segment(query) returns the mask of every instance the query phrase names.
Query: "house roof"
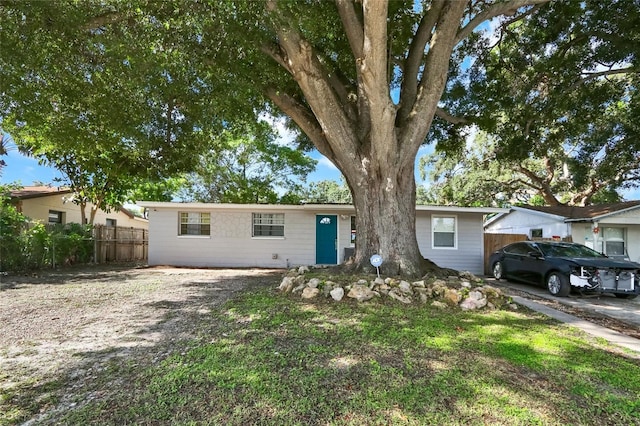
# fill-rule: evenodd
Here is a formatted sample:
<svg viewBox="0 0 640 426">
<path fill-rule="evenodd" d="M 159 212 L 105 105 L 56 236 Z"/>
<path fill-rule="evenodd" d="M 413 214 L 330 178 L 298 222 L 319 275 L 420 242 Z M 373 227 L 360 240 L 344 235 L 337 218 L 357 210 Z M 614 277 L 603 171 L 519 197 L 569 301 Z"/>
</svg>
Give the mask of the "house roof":
<svg viewBox="0 0 640 426">
<path fill-rule="evenodd" d="M 11 198 L 24 199 L 41 197 L 48 196 L 55 194 L 65 194 L 73 192 L 71 189 L 64 187 L 57 187 L 45 185 L 39 186 L 25 186 L 20 189 L 10 191 Z"/>
<path fill-rule="evenodd" d="M 135 203 L 141 207 L 150 208 L 194 209 L 244 210 L 304 210 L 319 211 L 328 210 L 342 212 L 354 212 L 354 206 L 349 204 L 305 204 L 301 205 L 269 204 L 228 204 L 206 203 L 188 203 L 166 202 L 138 201 Z M 484 214 L 493 213 L 507 213 L 508 209 L 488 207 L 468 207 L 446 206 L 419 205 L 415 207 L 417 211 L 423 211 L 471 213 L 480 213 Z"/>
<path fill-rule="evenodd" d="M 18 199 L 29 199 L 54 195 L 59 194 L 69 194 L 74 192 L 70 189 L 65 187 L 57 187 L 46 185 L 42 185 L 40 186 L 25 186 L 20 189 L 10 191 L 11 198 Z M 122 206 L 119 206 L 115 209 L 132 219 L 136 219 L 147 220 L 147 219 L 137 216 L 130 210 Z"/>
<path fill-rule="evenodd" d="M 589 221 L 602 218 L 614 214 L 620 213 L 640 206 L 640 200 L 615 203 L 602 204 L 587 206 L 521 206 L 513 209 L 529 210 L 551 215 L 562 217 L 567 221 Z"/>
</svg>

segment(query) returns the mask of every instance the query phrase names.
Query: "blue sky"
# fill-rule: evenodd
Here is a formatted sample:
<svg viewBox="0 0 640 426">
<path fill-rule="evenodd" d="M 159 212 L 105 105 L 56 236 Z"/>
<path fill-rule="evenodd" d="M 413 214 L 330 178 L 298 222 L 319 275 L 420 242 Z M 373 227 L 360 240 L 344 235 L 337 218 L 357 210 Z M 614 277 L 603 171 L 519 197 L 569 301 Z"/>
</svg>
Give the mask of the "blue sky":
<svg viewBox="0 0 640 426">
<path fill-rule="evenodd" d="M 39 165 L 37 160 L 25 156 L 14 150 L 10 150 L 7 156 L 3 156 L 3 159 L 7 165 L 2 170 L 2 174 L 0 177 L 0 183 L 10 183 L 19 182 L 25 186 L 33 185 L 36 180 L 45 183 L 54 183 L 54 179 L 63 176 L 55 169 Z"/>
<path fill-rule="evenodd" d="M 0 183 L 14 183 L 19 182 L 23 185 L 32 185 L 36 182 L 50 183 L 57 185 L 54 180 L 62 177 L 61 173 L 53 168 L 39 165 L 37 160 L 24 156 L 15 150 L 11 150 L 8 155 L 3 157 L 7 165 L 2 170 L 2 175 L 0 175 Z M 308 176 L 307 182 L 313 182 L 323 180 L 331 180 L 340 181 L 341 174 L 333 164 L 318 152 L 314 151 L 310 155 L 318 161 L 315 171 Z M 623 195 L 626 200 L 635 200 L 640 199 L 640 189 L 623 191 Z M 419 152 L 417 160 L 432 149 L 431 147 L 423 147 Z M 416 167 L 416 179 L 419 184 L 425 184 L 418 176 L 419 172 Z"/>
<path fill-rule="evenodd" d="M 11 150 L 8 155 L 3 158 L 7 165 L 2 170 L 2 174 L 0 177 L 0 183 L 12 183 L 19 182 L 23 185 L 32 185 L 36 182 L 50 183 L 57 185 L 54 180 L 63 176 L 54 168 L 39 165 L 37 160 L 24 156 L 15 150 Z M 337 168 L 326 158 L 316 151 L 310 154 L 312 158 L 318 160 L 316 170 L 309 175 L 307 181 L 312 182 L 323 180 L 331 180 L 340 181 L 341 174 Z M 424 152 L 425 148 L 422 148 L 420 153 Z"/>
</svg>

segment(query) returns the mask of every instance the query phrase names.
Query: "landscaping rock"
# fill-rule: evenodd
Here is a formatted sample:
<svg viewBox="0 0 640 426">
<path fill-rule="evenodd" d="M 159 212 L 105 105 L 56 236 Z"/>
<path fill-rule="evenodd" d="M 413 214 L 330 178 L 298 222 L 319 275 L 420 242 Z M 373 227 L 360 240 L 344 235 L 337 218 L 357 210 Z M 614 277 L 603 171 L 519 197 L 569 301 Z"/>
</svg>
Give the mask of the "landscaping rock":
<svg viewBox="0 0 640 426">
<path fill-rule="evenodd" d="M 375 295 L 374 291 L 373 291 L 366 286 L 362 285 L 356 284 L 351 289 L 347 295 L 347 297 L 353 298 L 361 302 L 366 301 L 372 299 Z"/>
<path fill-rule="evenodd" d="M 415 288 L 425 288 L 426 286 L 424 279 L 419 281 L 413 282 L 412 285 Z"/>
<path fill-rule="evenodd" d="M 278 288 L 279 290 L 284 292 L 287 293 L 291 291 L 294 285 L 293 278 L 290 276 L 285 276 L 282 281 L 279 287 Z"/>
<path fill-rule="evenodd" d="M 412 287 L 410 283 L 404 280 L 399 283 L 398 287 L 399 291 L 405 295 L 412 295 L 413 293 Z"/>
<path fill-rule="evenodd" d="M 304 299 L 311 299 L 316 297 L 320 292 L 319 288 L 313 287 L 305 287 L 303 291 L 302 292 L 302 296 L 300 296 Z"/>
<path fill-rule="evenodd" d="M 340 301 L 343 299 L 344 295 L 344 289 L 340 287 L 339 287 L 332 289 L 330 292 L 331 297 L 336 301 Z"/>
<path fill-rule="evenodd" d="M 334 283 L 329 282 L 325 282 L 325 283 L 322 287 L 323 293 L 325 297 L 328 297 L 331 293 L 332 289 L 333 291 L 335 287 Z"/>
<path fill-rule="evenodd" d="M 439 301 L 433 301 L 431 304 L 431 306 L 441 309 L 445 309 L 449 306 L 447 304 Z"/>
<path fill-rule="evenodd" d="M 518 306 L 511 303 L 499 288 L 484 284 L 480 279 L 480 286 L 477 277 L 468 272 L 461 272 L 459 277 L 452 276 L 445 280 L 433 277 L 413 282 L 387 277 L 388 278 L 377 277 L 371 280 L 359 279 L 354 283 L 345 285 L 315 277 L 308 280 L 298 272 L 310 269 L 297 269 L 294 275 L 289 271 L 277 289 L 286 293 L 290 292 L 294 294 L 301 293 L 301 297 L 305 299 L 312 299 L 322 293 L 326 298 L 330 297 L 335 301 L 342 301 L 345 295 L 361 302 L 383 295 L 404 304 L 410 304 L 417 300 L 423 304 L 429 303 L 436 308 L 459 307 L 463 310 L 492 309 L 499 309 L 503 307 L 515 310 Z"/>
<path fill-rule="evenodd" d="M 460 294 L 458 290 L 449 288 L 444 291 L 444 295 L 442 297 L 445 303 L 446 303 L 453 306 L 458 305 L 462 299 L 462 295 Z"/>
<path fill-rule="evenodd" d="M 411 304 L 413 300 L 412 299 L 411 297 L 407 295 L 402 293 L 402 291 L 398 288 L 393 288 L 388 292 L 388 296 L 405 304 Z"/>
<path fill-rule="evenodd" d="M 303 274 L 310 271 L 309 267 L 307 266 L 300 266 L 298 269 L 298 273 L 302 275 Z"/>
<path fill-rule="evenodd" d="M 479 291 L 475 290 L 470 292 L 468 296 L 459 306 L 464 310 L 470 310 L 481 309 L 487 305 L 487 298 Z"/>
<path fill-rule="evenodd" d="M 321 280 L 317 278 L 312 278 L 307 284 L 307 286 L 312 288 L 316 288 L 321 284 Z"/>
</svg>

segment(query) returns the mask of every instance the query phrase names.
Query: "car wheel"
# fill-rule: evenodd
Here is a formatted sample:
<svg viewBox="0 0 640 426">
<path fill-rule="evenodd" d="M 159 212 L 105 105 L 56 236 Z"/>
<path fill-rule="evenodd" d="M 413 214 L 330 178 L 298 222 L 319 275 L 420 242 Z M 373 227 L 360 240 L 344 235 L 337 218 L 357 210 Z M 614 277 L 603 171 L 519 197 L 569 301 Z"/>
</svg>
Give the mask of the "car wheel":
<svg viewBox="0 0 640 426">
<path fill-rule="evenodd" d="M 504 275 L 504 271 L 502 263 L 500 261 L 496 261 L 498 262 L 495 262 L 492 269 L 492 273 L 494 277 L 496 280 L 500 280 Z"/>
<path fill-rule="evenodd" d="M 628 294 L 616 293 L 614 294 L 616 298 L 627 299 L 631 300 L 634 299 L 639 295 L 635 294 Z"/>
<path fill-rule="evenodd" d="M 567 279 L 564 275 L 556 272 L 551 272 L 548 276 L 546 281 L 548 290 L 552 295 L 561 297 L 565 297 L 569 295 L 571 289 Z"/>
</svg>

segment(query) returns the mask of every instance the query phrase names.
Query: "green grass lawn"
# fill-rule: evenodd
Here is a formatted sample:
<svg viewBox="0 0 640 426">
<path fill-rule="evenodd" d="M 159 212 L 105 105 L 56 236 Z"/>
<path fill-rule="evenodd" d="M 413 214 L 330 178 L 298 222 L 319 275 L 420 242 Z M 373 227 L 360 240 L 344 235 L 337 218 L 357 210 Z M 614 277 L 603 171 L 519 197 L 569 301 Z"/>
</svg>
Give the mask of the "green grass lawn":
<svg viewBox="0 0 640 426">
<path fill-rule="evenodd" d="M 111 383 L 104 397 L 78 402 L 76 409 L 63 414 L 60 424 L 107 424 L 324 425 L 466 425 L 470 424 L 533 425 L 573 424 L 577 425 L 640 424 L 640 361 L 587 338 L 584 334 L 529 311 L 462 312 L 377 300 L 370 303 L 316 301 L 307 302 L 266 289 L 242 295 L 206 320 L 200 340 L 185 343 L 183 350 L 157 364 L 140 369 L 123 365 L 104 370 L 104 383 Z"/>
</svg>

